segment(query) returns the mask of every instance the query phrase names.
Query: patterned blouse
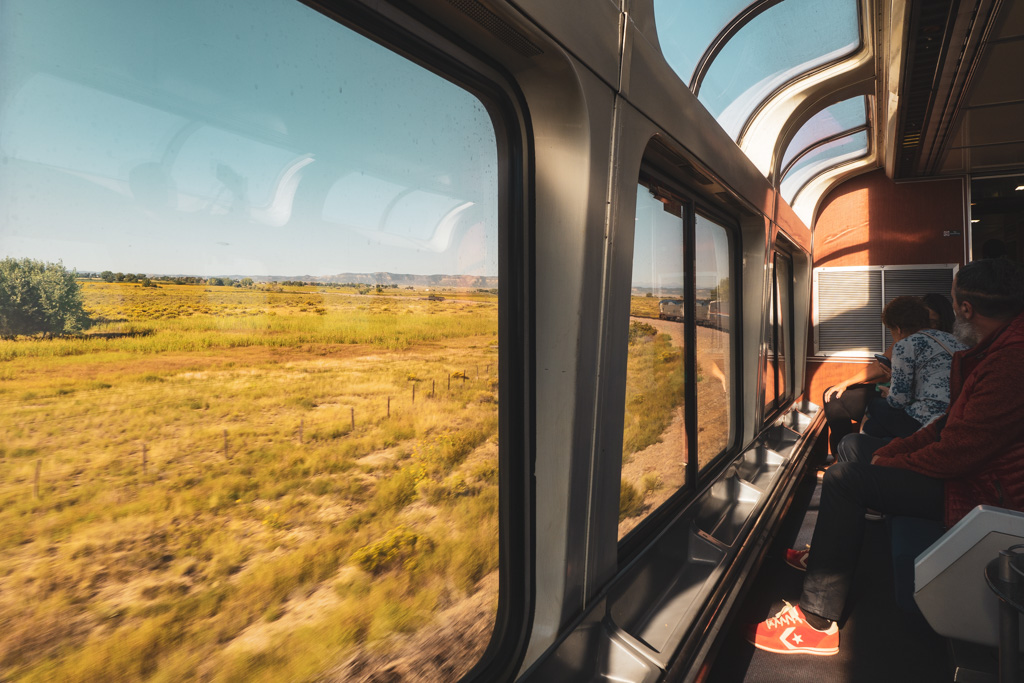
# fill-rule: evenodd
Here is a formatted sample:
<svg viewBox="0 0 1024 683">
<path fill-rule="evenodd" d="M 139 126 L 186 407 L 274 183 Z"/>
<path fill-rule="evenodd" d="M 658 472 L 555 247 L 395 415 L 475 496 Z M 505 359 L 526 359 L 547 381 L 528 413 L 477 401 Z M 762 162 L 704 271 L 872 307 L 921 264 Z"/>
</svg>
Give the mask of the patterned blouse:
<svg viewBox="0 0 1024 683">
<path fill-rule="evenodd" d="M 968 348 L 952 335 L 939 330 L 927 329 L 911 335 L 895 344 L 892 353 L 892 376 L 888 404 L 895 408 L 903 408 L 905 412 L 924 426 L 943 414 L 948 407 L 950 394 L 950 370 L 953 353 Z"/>
</svg>

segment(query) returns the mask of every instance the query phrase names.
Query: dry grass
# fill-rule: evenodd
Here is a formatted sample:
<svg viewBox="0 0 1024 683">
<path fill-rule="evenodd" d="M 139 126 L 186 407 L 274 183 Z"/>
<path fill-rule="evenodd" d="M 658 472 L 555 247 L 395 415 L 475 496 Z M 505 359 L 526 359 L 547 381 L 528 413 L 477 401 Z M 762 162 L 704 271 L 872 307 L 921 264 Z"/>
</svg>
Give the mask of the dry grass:
<svg viewBox="0 0 1024 683">
<path fill-rule="evenodd" d="M 276 294 L 227 288 L 176 286 L 148 289 L 124 284 L 87 283 L 84 294 L 92 315 L 107 319 L 82 339 L 5 341 L 0 348 L 0 428 L 6 436 L 0 451 L 0 624 L 0 678 L 31 681 L 160 680 L 300 680 L 314 678 L 363 647 L 386 650 L 397 635 L 430 625 L 436 614 L 476 594 L 480 581 L 497 568 L 497 389 L 496 302 L 493 296 L 433 303 L 414 296 L 375 297 L 305 289 Z M 375 553 L 388 558 L 377 563 L 360 560 Z"/>
</svg>

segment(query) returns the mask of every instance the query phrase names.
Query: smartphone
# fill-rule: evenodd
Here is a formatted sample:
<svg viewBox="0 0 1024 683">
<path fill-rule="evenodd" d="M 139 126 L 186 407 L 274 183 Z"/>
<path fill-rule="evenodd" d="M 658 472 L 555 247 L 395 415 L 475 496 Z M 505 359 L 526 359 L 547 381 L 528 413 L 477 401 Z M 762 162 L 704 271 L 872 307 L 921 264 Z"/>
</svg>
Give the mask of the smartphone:
<svg viewBox="0 0 1024 683">
<path fill-rule="evenodd" d="M 877 353 L 873 355 L 877 361 L 884 366 L 888 368 L 891 367 L 891 363 L 890 359 L 883 354 L 877 354 Z"/>
</svg>

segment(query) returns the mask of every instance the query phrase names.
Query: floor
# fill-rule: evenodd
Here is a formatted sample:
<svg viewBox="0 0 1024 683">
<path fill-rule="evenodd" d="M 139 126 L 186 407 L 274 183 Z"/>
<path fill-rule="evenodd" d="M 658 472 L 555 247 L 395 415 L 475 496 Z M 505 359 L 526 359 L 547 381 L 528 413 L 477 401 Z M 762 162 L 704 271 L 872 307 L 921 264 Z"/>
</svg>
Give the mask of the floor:
<svg viewBox="0 0 1024 683">
<path fill-rule="evenodd" d="M 787 566 L 782 559 L 786 547 L 803 547 L 810 542 L 816 518 L 820 485 L 812 474 L 801 485 L 791 511 L 772 547 L 730 633 L 718 653 L 707 683 L 877 683 L 936 682 L 951 681 L 953 674 L 946 641 L 931 630 L 920 616 L 903 612 L 895 605 L 888 535 L 884 522 L 868 522 L 861 557 L 844 620 L 840 622 L 840 652 L 834 656 L 780 655 L 757 650 L 739 635 L 739 625 L 764 620 L 781 609 L 783 600 L 798 602 L 803 574 Z"/>
</svg>

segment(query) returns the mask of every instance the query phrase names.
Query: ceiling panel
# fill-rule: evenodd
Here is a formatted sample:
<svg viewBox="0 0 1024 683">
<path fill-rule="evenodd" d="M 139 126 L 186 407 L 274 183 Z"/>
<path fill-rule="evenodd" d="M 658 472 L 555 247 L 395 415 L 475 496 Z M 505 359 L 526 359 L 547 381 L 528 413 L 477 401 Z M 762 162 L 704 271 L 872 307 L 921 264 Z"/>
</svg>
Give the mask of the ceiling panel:
<svg viewBox="0 0 1024 683">
<path fill-rule="evenodd" d="M 995 37 L 999 39 L 1011 37 L 1024 36 L 1024 2 L 1016 1 L 1018 2 L 1008 2 L 1009 8 L 1004 11 L 1004 16 L 1000 18 L 994 33 Z"/>
<path fill-rule="evenodd" d="M 964 124 L 962 128 L 967 134 L 965 139 L 954 141 L 954 145 L 966 146 L 987 145 L 1005 142 L 1024 142 L 1024 101 L 1012 104 L 968 110 L 964 118 Z"/>
<path fill-rule="evenodd" d="M 981 62 L 981 68 L 971 88 L 969 106 L 977 106 L 1011 101 L 1024 100 L 1024 78 L 1019 70 L 1024 62 L 1024 39 L 1001 43 L 988 43 L 986 53 Z"/>
</svg>

